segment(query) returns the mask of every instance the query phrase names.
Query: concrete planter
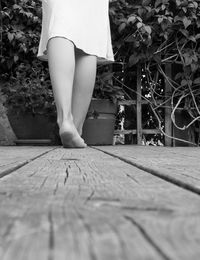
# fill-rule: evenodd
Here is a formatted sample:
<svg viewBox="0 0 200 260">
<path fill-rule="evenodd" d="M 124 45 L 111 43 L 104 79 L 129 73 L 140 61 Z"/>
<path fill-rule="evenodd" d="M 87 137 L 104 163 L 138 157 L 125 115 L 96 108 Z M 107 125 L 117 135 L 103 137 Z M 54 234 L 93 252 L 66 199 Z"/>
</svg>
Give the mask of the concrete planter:
<svg viewBox="0 0 200 260">
<path fill-rule="evenodd" d="M 173 130 L 173 136 L 180 139 L 191 142 L 195 143 L 194 128 L 193 130 L 192 126 L 185 130 L 183 130 L 177 129 L 174 125 Z M 187 112 L 181 109 L 177 109 L 175 113 L 175 120 L 176 124 L 180 127 L 183 127 L 187 125 L 191 122 L 191 119 Z M 192 146 L 188 143 L 182 142 L 183 141 L 174 140 L 174 146 Z"/>
<path fill-rule="evenodd" d="M 20 139 L 22 142 L 22 144 L 34 144 L 34 141 L 37 145 L 41 143 L 50 144 L 54 144 L 58 142 L 58 131 L 57 127 L 56 122 L 51 122 L 47 116 L 43 115 L 33 115 L 30 113 L 21 114 L 17 114 L 12 111 L 8 111 L 8 118 L 11 126 L 17 138 L 16 144 L 20 143 Z"/>
<path fill-rule="evenodd" d="M 111 101 L 102 99 L 92 99 L 85 122 L 83 128 L 83 137 L 85 141 L 88 145 L 112 145 L 113 143 L 113 139 L 115 124 L 116 119 L 117 105 L 112 103 Z"/>
</svg>

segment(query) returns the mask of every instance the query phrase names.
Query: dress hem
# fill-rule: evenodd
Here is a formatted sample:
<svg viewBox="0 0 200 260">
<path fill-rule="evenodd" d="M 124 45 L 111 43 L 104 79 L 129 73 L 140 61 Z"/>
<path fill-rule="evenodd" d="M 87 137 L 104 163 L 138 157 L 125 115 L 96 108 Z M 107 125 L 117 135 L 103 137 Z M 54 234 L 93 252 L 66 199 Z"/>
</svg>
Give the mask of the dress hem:
<svg viewBox="0 0 200 260">
<path fill-rule="evenodd" d="M 64 36 L 57 35 L 49 37 L 48 41 L 47 42 L 46 46 L 48 46 L 48 43 L 50 39 L 55 38 L 63 38 L 68 40 L 73 43 L 74 47 L 79 50 L 80 50 L 87 55 L 96 56 L 97 58 L 97 63 L 102 63 L 100 64 L 105 63 L 105 64 L 109 63 L 113 63 L 115 61 L 114 58 L 115 57 L 106 57 L 96 54 L 92 53 L 88 51 L 83 48 L 79 47 L 74 41 Z M 37 55 L 37 58 L 40 60 L 44 61 L 48 61 L 47 47 L 43 52 L 39 51 Z"/>
</svg>

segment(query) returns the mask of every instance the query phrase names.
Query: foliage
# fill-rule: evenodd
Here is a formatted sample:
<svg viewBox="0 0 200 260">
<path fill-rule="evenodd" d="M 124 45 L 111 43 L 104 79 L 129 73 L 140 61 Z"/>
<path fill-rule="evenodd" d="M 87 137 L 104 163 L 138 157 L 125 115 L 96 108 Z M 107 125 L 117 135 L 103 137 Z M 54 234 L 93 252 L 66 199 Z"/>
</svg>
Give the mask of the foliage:
<svg viewBox="0 0 200 260">
<path fill-rule="evenodd" d="M 116 62 L 113 66 L 113 73 L 99 69 L 97 76 L 97 82 L 94 95 L 99 96 L 108 96 L 116 98 L 127 96 L 120 90 L 119 86 L 129 91 L 136 91 L 130 86 L 134 80 L 134 69 L 140 65 L 143 69 L 142 71 L 148 86 L 148 96 L 144 95 L 159 122 L 161 128 L 161 118 L 159 111 L 161 107 L 166 107 L 170 102 L 172 111 L 172 120 L 174 121 L 175 110 L 181 107 L 188 111 L 191 117 L 191 121 L 185 128 L 195 124 L 199 126 L 200 112 L 200 29 L 200 0 L 114 0 L 110 0 L 110 18 L 112 35 L 112 39 Z M 37 59 L 36 56 L 39 40 L 41 28 L 41 0 L 0 0 L 1 9 L 0 26 L 1 43 L 0 48 L 0 72 L 10 83 L 9 90 L 12 83 L 19 87 L 19 83 L 25 85 L 31 95 L 34 94 L 31 89 L 31 84 L 35 85 L 35 92 L 37 84 L 42 84 L 45 88 L 38 88 L 38 97 L 40 91 L 50 91 L 48 95 L 52 96 L 52 91 L 49 87 L 48 75 L 43 83 L 40 82 L 40 76 L 43 72 L 47 73 L 47 64 L 37 61 L 38 66 L 41 70 L 37 70 L 36 82 L 32 79 L 34 65 Z M 165 96 L 162 104 L 158 104 L 157 100 L 164 95 L 160 91 L 160 80 L 168 82 L 172 89 L 172 94 Z M 178 65 L 180 69 L 171 75 L 166 75 L 165 68 L 167 64 Z M 29 83 L 24 79 L 20 79 L 21 71 L 21 67 L 26 68 L 26 77 Z M 38 106 L 42 100 L 38 99 Z M 53 100 L 50 100 L 50 106 Z M 115 87 L 112 88 L 113 83 Z"/>
<path fill-rule="evenodd" d="M 31 64 L 36 58 L 37 49 L 39 42 L 40 33 L 41 27 L 41 1 L 23 0 L 1 0 L 1 36 L 2 40 L 0 48 L 0 72 L 9 74 L 10 77 L 15 73 L 18 67 L 21 63 L 26 64 Z"/>
<path fill-rule="evenodd" d="M 196 71 L 199 67 L 198 61 L 199 57 L 199 43 L 200 35 L 199 31 L 200 25 L 200 1 L 186 0 L 136 0 L 133 5 L 131 0 L 121 0 L 117 1 L 112 1 L 110 12 L 113 24 L 118 30 L 118 34 L 115 27 L 114 43 L 114 47 L 117 48 L 117 60 L 121 59 L 127 61 L 128 59 L 128 65 L 131 66 L 139 62 L 143 62 L 151 60 L 159 64 L 169 61 L 176 61 L 181 60 L 187 66 L 189 65 L 192 72 Z"/>
<path fill-rule="evenodd" d="M 39 43 L 41 28 L 41 0 L 36 1 L 30 0 L 1 0 L 1 34 L 2 42 L 0 52 L 0 67 L 2 87 L 2 91 L 6 96 L 6 106 L 16 112 L 29 112 L 33 114 L 42 114 L 46 115 L 51 119 L 55 121 L 56 110 L 48 70 L 47 63 L 39 61 L 36 56 Z"/>
<path fill-rule="evenodd" d="M 111 14 L 111 25 L 113 29 L 113 43 L 116 55 L 116 60 L 123 63 L 124 76 L 132 69 L 139 64 L 143 69 L 143 73 L 148 82 L 149 92 L 148 101 L 160 125 L 160 129 L 163 130 L 161 124 L 159 110 L 161 106 L 166 107 L 170 102 L 172 113 L 172 119 L 175 125 L 174 117 L 176 109 L 181 108 L 187 110 L 191 117 L 191 122 L 186 126 L 182 127 L 176 126 L 181 129 L 185 129 L 194 124 L 200 125 L 200 64 L 200 0 L 138 0 L 134 1 L 128 0 L 111 1 L 110 16 Z M 162 96 L 156 92 L 159 86 L 161 77 L 168 83 L 172 90 L 172 94 L 165 96 L 162 104 L 157 104 L 157 99 Z M 172 65 L 172 75 L 167 75 L 165 71 L 165 67 L 168 63 Z M 175 74 L 173 69 L 178 66 L 179 69 Z M 122 87 L 127 87 L 124 83 Z"/>
<path fill-rule="evenodd" d="M 93 95 L 94 98 L 107 99 L 115 103 L 117 103 L 117 101 L 123 99 L 125 94 L 124 93 L 123 88 L 115 84 L 113 84 L 113 80 L 114 72 L 112 72 L 112 69 L 110 65 L 104 66 L 106 65 L 101 66 L 101 64 L 98 68 L 97 73 L 95 86 L 94 90 Z"/>
<path fill-rule="evenodd" d="M 35 61 L 32 65 L 27 65 L 21 64 L 19 67 L 15 77 L 11 77 L 9 81 L 7 81 L 3 84 L 2 91 L 6 96 L 6 101 L 5 105 L 13 112 L 20 113 L 31 112 L 33 115 L 38 114 L 42 114 L 47 116 L 51 119 L 55 121 L 56 109 L 52 91 L 51 87 L 51 83 L 47 73 L 47 69 L 42 66 L 39 61 Z"/>
</svg>

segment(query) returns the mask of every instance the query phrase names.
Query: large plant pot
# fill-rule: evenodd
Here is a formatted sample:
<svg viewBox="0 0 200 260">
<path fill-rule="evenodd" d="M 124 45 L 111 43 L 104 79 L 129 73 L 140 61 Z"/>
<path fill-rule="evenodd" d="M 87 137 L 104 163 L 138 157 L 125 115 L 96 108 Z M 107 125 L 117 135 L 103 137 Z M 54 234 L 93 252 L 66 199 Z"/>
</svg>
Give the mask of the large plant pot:
<svg viewBox="0 0 200 260">
<path fill-rule="evenodd" d="M 83 138 L 88 145 L 112 145 L 113 143 L 113 138 L 115 126 L 117 107 L 117 105 L 108 100 L 100 99 L 92 99 L 92 100 L 90 104 L 87 116 L 83 128 Z"/>
<path fill-rule="evenodd" d="M 41 144 L 43 140 L 49 140 L 51 144 L 55 144 L 59 142 L 58 137 L 58 131 L 56 123 L 54 120 L 50 121 L 49 118 L 44 115 L 34 115 L 30 113 L 26 113 L 22 114 L 21 113 L 17 114 L 12 111 L 8 111 L 8 118 L 11 126 L 16 136 L 19 140 L 37 140 L 37 144 L 39 144 L 39 140 L 41 140 Z"/>
<path fill-rule="evenodd" d="M 187 128 L 189 129 L 183 130 L 177 129 L 174 125 L 173 130 L 173 136 L 180 139 L 191 142 L 195 143 L 195 140 L 194 131 L 192 127 Z M 176 124 L 180 127 L 183 127 L 187 125 L 191 122 L 191 118 L 186 111 L 185 111 L 181 109 L 177 109 L 175 113 L 175 120 Z M 174 145 L 177 146 L 191 146 L 191 144 L 182 141 L 176 140 L 174 140 Z"/>
</svg>

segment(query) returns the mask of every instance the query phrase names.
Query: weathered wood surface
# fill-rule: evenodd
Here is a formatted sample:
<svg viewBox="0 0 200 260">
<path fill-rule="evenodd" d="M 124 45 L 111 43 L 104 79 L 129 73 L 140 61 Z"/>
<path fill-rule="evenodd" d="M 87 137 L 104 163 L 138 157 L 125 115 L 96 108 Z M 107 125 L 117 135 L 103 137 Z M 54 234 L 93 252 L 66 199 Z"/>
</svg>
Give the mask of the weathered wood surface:
<svg viewBox="0 0 200 260">
<path fill-rule="evenodd" d="M 26 164 L 31 160 L 53 149 L 52 147 L 32 147 L 6 146 L 0 146 L 0 177 L 6 175 L 20 167 L 21 167 Z"/>
<path fill-rule="evenodd" d="M 180 147 L 157 147 L 151 146 L 147 147 L 139 146 L 132 146 L 129 145 L 125 146 L 115 146 L 111 147 L 107 146 L 97 148 L 107 153 L 120 158 L 133 165 L 141 169 L 160 177 L 173 183 L 197 193 L 200 194 L 200 148 L 186 147 L 188 148 Z"/>
<path fill-rule="evenodd" d="M 173 260 L 199 260 L 200 252 L 199 242 L 200 236 L 200 196 L 156 177 L 129 164 L 95 149 L 89 148 L 81 150 L 57 148 L 31 161 L 14 172 L 0 179 L 0 260 L 62 260 L 66 259 L 71 260 L 110 260 L 114 259 L 118 260 L 147 260 Z M 115 147 L 110 147 L 108 151 L 115 151 Z"/>
</svg>

